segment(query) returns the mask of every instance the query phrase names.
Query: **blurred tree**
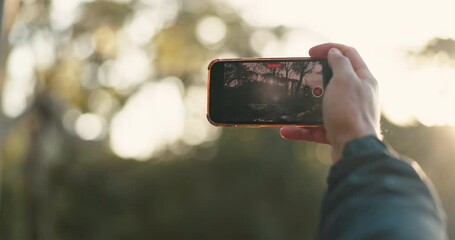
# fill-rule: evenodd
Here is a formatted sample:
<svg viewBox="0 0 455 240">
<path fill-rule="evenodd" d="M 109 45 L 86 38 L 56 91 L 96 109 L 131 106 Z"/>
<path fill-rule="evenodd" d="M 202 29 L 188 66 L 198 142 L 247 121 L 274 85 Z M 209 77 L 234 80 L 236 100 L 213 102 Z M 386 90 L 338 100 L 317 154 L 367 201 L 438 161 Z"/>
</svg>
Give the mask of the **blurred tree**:
<svg viewBox="0 0 455 240">
<path fill-rule="evenodd" d="M 5 72 L 6 61 L 10 48 L 8 44 L 8 36 L 17 13 L 18 9 L 19 1 L 15 1 L 11 0 L 13 1 L 8 1 L 6 5 L 2 0 L 0 3 L 0 8 L 1 12 L 0 19 L 0 25 L 1 29 L 0 36 L 0 91 L 2 91 L 4 87 L 4 82 L 6 71 Z M 0 147 L 4 142 L 5 138 L 11 128 L 10 126 L 14 122 L 5 116 L 3 112 L 0 112 Z M 0 106 L 2 102 L 2 98 L 0 98 Z M 0 158 L 0 165 L 1 163 L 1 156 Z"/>
<path fill-rule="evenodd" d="M 441 38 L 435 38 L 431 40 L 430 40 L 421 50 L 413 54 L 420 55 L 422 55 L 428 57 L 434 56 L 440 53 L 446 54 L 449 58 L 454 59 L 455 59 L 455 40 L 449 38 L 445 39 Z"/>
<path fill-rule="evenodd" d="M 113 118 L 143 86 L 168 76 L 176 76 L 185 86 L 183 97 L 188 97 L 191 88 L 205 87 L 205 68 L 210 59 L 221 56 L 258 56 L 249 43 L 253 29 L 231 8 L 221 1 L 197 0 L 97 0 L 93 1 L 29 0 L 20 2 L 8 0 L 4 29 L 8 34 L 2 34 L 1 90 L 0 135 L 2 174 L 0 229 L 2 239 L 171 239 L 311 239 L 316 229 L 319 205 L 325 185 L 323 180 L 328 167 L 319 161 L 330 162 L 326 146 L 281 141 L 276 130 L 238 129 L 225 129 L 217 140 L 202 141 L 192 145 L 181 139 L 146 162 L 124 161 L 113 154 L 109 145 L 109 127 Z M 452 203 L 455 199 L 448 165 L 452 166 L 454 136 L 447 133 L 449 128 L 429 128 L 422 126 L 403 128 L 385 122 L 385 137 L 401 152 L 415 158 L 425 166 L 441 193 L 451 222 L 455 209 Z M 99 120 L 104 129 L 96 134 L 79 132 L 76 126 L 77 120 L 86 115 Z M 427 48 L 450 53 L 453 40 L 438 41 Z M 280 39 L 288 30 L 280 26 L 274 29 L 264 29 Z M 214 29 L 205 26 L 216 26 L 227 31 L 214 35 Z"/>
<path fill-rule="evenodd" d="M 319 203 L 316 199 L 322 197 L 323 183 L 318 167 L 292 160 L 290 145 L 278 140 L 276 148 L 262 153 L 260 148 L 250 152 L 254 157 L 242 154 L 241 149 L 233 148 L 232 139 L 225 143 L 231 147 L 216 157 L 216 161 L 202 161 L 195 159 L 182 159 L 177 161 L 140 163 L 128 161 L 104 161 L 77 163 L 70 166 L 61 166 L 54 171 L 53 188 L 56 212 L 56 228 L 59 239 L 82 239 L 95 237 L 99 239 L 123 239 L 127 238 L 144 239 L 298 239 L 312 236 L 316 228 Z M 309 169 L 317 170 L 303 175 Z M 237 132 L 235 137 L 244 135 Z M 275 136 L 275 131 L 268 134 Z M 258 137 L 265 136 L 261 133 Z"/>
<path fill-rule="evenodd" d="M 2 239 L 74 239 L 153 238 L 178 239 L 199 236 L 207 238 L 252 238 L 263 239 L 312 237 L 317 221 L 317 209 L 322 192 L 322 164 L 297 161 L 296 155 L 306 156 L 310 161 L 316 158 L 314 145 L 307 145 L 286 143 L 277 137 L 277 131 L 225 130 L 218 143 L 205 142 L 194 147 L 181 141 L 176 143 L 182 149 L 189 149 L 177 154 L 170 148 L 151 160 L 166 158 L 181 159 L 168 162 L 146 163 L 119 160 L 110 149 L 108 128 L 113 118 L 144 85 L 167 76 L 175 76 L 182 81 L 187 90 L 192 87 L 204 87 L 205 68 L 210 59 L 226 54 L 245 57 L 259 55 L 248 45 L 252 30 L 235 11 L 219 1 L 151 1 L 147 0 L 113 1 L 106 0 L 63 2 L 59 0 L 22 1 L 8 38 L 11 50 L 2 89 L 1 142 L 5 166 L 4 184 L 1 220 Z M 88 115 L 102 120 L 105 133 L 80 132 L 76 126 L 81 117 Z M 208 18 L 227 28 L 222 38 L 213 42 L 202 40 L 214 29 L 202 29 L 203 23 Z M 264 30 L 282 34 L 284 28 Z"/>
<path fill-rule="evenodd" d="M 13 0 L 5 2 L 2 0 L 0 2 L 0 92 L 3 92 L 4 86 L 4 81 L 6 74 L 5 68 L 6 64 L 6 60 L 9 53 L 10 48 L 8 44 L 8 36 L 12 26 L 15 18 L 18 11 L 19 1 L 15 1 Z M 7 167 L 5 163 L 5 156 L 3 151 L 3 147 L 5 144 L 5 139 L 15 124 L 13 120 L 7 118 L 4 113 L 0 111 L 0 238 L 3 238 L 4 235 L 2 230 L 4 225 L 1 223 L 5 221 L 1 216 L 5 212 L 3 200 L 4 190 L 3 188 L 5 179 L 4 172 L 6 172 Z M 2 104 L 2 99 L 0 94 L 0 107 Z"/>
</svg>

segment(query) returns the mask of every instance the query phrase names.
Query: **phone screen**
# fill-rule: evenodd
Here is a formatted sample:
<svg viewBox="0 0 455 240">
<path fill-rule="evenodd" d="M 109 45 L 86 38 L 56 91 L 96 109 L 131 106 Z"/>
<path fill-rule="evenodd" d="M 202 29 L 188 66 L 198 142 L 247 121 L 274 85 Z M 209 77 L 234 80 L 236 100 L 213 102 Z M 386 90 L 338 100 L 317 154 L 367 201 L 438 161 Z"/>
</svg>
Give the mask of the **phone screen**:
<svg viewBox="0 0 455 240">
<path fill-rule="evenodd" d="M 269 60 L 232 61 L 234 60 L 225 61 L 221 60 L 211 65 L 209 77 L 209 120 L 216 125 L 285 125 L 289 124 L 302 125 L 317 125 L 322 124 L 322 101 L 326 86 L 331 76 L 331 72 L 325 60 L 296 59 L 290 60 L 282 59 L 278 60 L 268 59 Z"/>
</svg>

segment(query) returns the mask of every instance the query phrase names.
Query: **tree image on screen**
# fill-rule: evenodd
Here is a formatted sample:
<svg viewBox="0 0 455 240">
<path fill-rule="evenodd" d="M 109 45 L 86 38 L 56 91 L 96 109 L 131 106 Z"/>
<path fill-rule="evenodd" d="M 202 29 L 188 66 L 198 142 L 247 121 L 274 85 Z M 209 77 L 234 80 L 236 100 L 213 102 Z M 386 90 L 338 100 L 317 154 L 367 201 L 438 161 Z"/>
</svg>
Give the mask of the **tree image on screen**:
<svg viewBox="0 0 455 240">
<path fill-rule="evenodd" d="M 223 115 L 226 121 L 236 121 L 262 123 L 274 123 L 291 122 L 296 123 L 321 122 L 321 113 L 322 97 L 324 92 L 323 77 L 323 66 L 321 62 L 317 61 L 285 61 L 281 62 L 246 62 L 226 63 L 224 70 L 224 93 Z"/>
</svg>

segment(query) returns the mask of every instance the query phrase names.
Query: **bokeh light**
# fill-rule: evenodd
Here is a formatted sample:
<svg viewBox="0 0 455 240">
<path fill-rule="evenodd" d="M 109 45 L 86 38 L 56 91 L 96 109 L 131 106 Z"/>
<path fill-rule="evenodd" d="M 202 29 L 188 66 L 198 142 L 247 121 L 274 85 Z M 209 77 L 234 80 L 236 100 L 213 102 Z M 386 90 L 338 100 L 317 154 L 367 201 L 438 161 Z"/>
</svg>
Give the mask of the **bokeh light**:
<svg viewBox="0 0 455 240">
<path fill-rule="evenodd" d="M 2 101 L 2 110 L 5 115 L 12 118 L 19 116 L 26 109 L 29 97 L 33 92 L 35 81 L 34 69 L 35 67 L 35 58 L 30 46 L 24 44 L 16 47 L 11 51 L 9 59 L 8 58 L 7 69 L 10 80 L 5 83 L 3 94 L 1 95 Z"/>
<path fill-rule="evenodd" d="M 104 63 L 102 68 L 100 68 L 99 79 L 102 85 L 115 88 L 119 90 L 127 90 L 133 88 L 141 83 L 147 79 L 151 74 L 152 70 L 150 66 L 149 58 L 144 51 L 137 47 L 132 46 L 123 50 L 119 55 L 115 61 L 111 61 Z"/>
<path fill-rule="evenodd" d="M 227 32 L 227 28 L 225 23 L 219 18 L 214 16 L 206 16 L 199 21 L 196 27 L 196 33 L 198 38 L 200 42 L 207 45 L 211 45 L 219 43 L 225 38 Z"/>
<path fill-rule="evenodd" d="M 187 90 L 185 98 L 186 109 L 184 134 L 182 140 L 187 144 L 191 146 L 195 146 L 203 143 L 208 141 L 212 141 L 216 140 L 220 133 L 222 129 L 216 128 L 210 125 L 206 119 L 206 90 L 205 86 L 201 87 L 191 87 Z"/>
<path fill-rule="evenodd" d="M 434 0 L 431 4 L 408 0 L 360 1 L 226 0 L 22 0 L 6 2 L 4 17 L 3 77 L 0 87 L 0 140 L 2 152 L 0 158 L 0 197 L 2 238 L 13 239 L 39 234 L 38 239 L 107 238 L 114 236 L 149 236 L 154 239 L 177 239 L 174 234 L 189 236 L 215 234 L 210 239 L 219 238 L 220 230 L 228 229 L 230 223 L 247 231 L 243 236 L 279 239 L 310 239 L 316 227 L 319 203 L 326 185 L 324 179 L 331 164 L 330 146 L 281 140 L 276 129 L 246 129 L 213 127 L 207 120 L 207 66 L 213 58 L 307 56 L 309 48 L 323 42 L 341 42 L 356 47 L 379 82 L 384 136 L 400 152 L 418 160 L 434 182 L 448 213 L 449 225 L 455 215 L 452 169 L 454 164 L 455 127 L 455 114 L 451 106 L 455 101 L 455 32 L 449 22 L 455 22 L 455 2 L 448 0 Z M 196 209 L 198 218 L 211 220 L 212 228 L 194 219 Z M 156 231 L 171 231 L 172 237 L 157 237 Z M 171 226 L 187 226 L 176 231 Z M 182 234 L 189 228 L 194 234 Z M 304 79 L 311 84 L 311 74 Z M 141 224 L 158 226 L 151 229 Z M 134 159 L 148 162 L 123 160 Z"/>
<path fill-rule="evenodd" d="M 91 113 L 86 113 L 79 116 L 78 117 L 75 123 L 75 130 L 78 136 L 87 141 L 95 140 L 99 139 L 104 135 L 106 126 L 105 121 L 103 118 L 95 114 Z"/>
<path fill-rule="evenodd" d="M 168 77 L 156 83 L 149 83 L 142 86 L 140 90 L 131 97 L 120 112 L 114 116 L 110 130 L 111 136 L 110 143 L 114 152 L 120 156 L 126 158 L 146 159 L 158 152 L 168 145 L 173 143 L 181 137 L 183 132 L 184 106 L 182 100 L 181 85 L 181 81 L 174 77 Z"/>
</svg>

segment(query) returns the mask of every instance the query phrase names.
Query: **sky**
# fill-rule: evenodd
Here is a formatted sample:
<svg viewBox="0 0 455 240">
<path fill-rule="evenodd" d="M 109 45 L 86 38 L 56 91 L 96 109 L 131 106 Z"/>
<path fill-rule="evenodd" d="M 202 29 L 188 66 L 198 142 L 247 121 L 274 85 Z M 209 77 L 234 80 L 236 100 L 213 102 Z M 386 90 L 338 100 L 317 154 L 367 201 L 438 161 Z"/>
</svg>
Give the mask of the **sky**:
<svg viewBox="0 0 455 240">
<path fill-rule="evenodd" d="M 455 101 L 455 70 L 444 57 L 421 62 L 409 58 L 408 52 L 420 50 L 427 42 L 436 37 L 443 38 L 455 38 L 455 30 L 452 23 L 455 23 L 455 2 L 445 0 L 423 1 L 393 1 L 389 0 L 381 1 L 368 1 L 348 0 L 342 1 L 320 0 L 316 1 L 270 0 L 233 0 L 224 2 L 230 4 L 235 7 L 250 24 L 257 26 L 285 26 L 297 29 L 288 37 L 286 46 L 278 45 L 267 47 L 264 54 L 268 56 L 298 56 L 307 55 L 308 48 L 323 42 L 336 42 L 345 44 L 355 47 L 360 53 L 379 82 L 382 109 L 385 115 L 396 123 L 404 125 L 418 121 L 428 126 L 443 125 L 455 126 L 455 112 L 447 111 Z"/>
</svg>

